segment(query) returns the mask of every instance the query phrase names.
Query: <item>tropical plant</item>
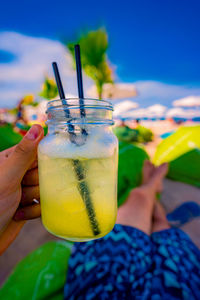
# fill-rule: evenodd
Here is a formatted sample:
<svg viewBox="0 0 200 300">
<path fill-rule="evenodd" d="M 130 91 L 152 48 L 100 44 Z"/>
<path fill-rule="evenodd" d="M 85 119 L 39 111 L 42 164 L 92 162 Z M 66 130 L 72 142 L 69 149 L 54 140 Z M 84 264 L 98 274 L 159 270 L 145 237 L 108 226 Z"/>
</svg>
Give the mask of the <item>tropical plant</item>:
<svg viewBox="0 0 200 300">
<path fill-rule="evenodd" d="M 2 126 L 0 126 L 0 151 L 2 151 L 13 146 L 18 143 L 19 143 L 23 136 L 13 130 L 13 126 L 10 124 L 6 124 Z"/>
<path fill-rule="evenodd" d="M 26 95 L 22 98 L 20 102 L 24 105 L 32 105 L 34 102 L 34 95 L 32 94 L 28 94 Z"/>
<path fill-rule="evenodd" d="M 35 102 L 35 98 L 33 94 L 28 94 L 26 95 L 18 102 L 17 109 L 20 109 L 21 107 L 28 106 L 34 106 L 34 107 L 38 105 L 39 104 L 36 100 Z"/>
<path fill-rule="evenodd" d="M 50 78 L 46 76 L 44 82 L 42 86 L 42 90 L 39 94 L 39 96 L 43 97 L 44 98 L 49 100 L 54 98 L 58 95 L 58 91 L 57 86 L 54 80 L 55 79 Z"/>
<path fill-rule="evenodd" d="M 91 31 L 81 35 L 75 42 L 67 44 L 67 47 L 75 60 L 74 48 L 74 44 L 79 44 L 81 49 L 81 54 L 82 66 L 86 74 L 94 80 L 97 90 L 99 99 L 102 99 L 103 85 L 106 83 L 113 83 L 113 73 L 108 61 L 106 53 L 108 48 L 108 37 L 107 33 L 105 29 L 99 29 L 95 31 Z"/>
<path fill-rule="evenodd" d="M 114 128 L 114 132 L 117 137 L 118 137 L 119 141 L 131 143 L 137 142 L 140 143 L 144 143 L 149 142 L 153 140 L 153 134 L 151 130 L 147 128 L 140 125 L 135 129 L 132 129 L 127 126 L 119 126 Z"/>
<path fill-rule="evenodd" d="M 132 129 L 127 126 L 118 126 L 114 128 L 114 132 L 117 137 L 118 137 L 119 141 L 124 142 L 132 143 L 133 142 L 137 142 L 138 140 L 138 131 L 134 129 Z"/>
<path fill-rule="evenodd" d="M 143 126 L 139 125 L 136 129 L 138 133 L 138 142 L 144 143 L 152 141 L 154 136 L 153 137 L 153 133 L 150 129 Z"/>
</svg>

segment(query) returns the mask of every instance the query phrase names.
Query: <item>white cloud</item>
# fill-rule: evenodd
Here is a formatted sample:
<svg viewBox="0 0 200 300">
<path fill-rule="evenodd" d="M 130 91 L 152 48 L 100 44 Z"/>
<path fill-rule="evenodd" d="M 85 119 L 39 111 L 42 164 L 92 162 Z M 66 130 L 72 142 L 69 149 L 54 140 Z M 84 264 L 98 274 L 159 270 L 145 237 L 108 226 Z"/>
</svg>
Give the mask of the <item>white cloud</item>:
<svg viewBox="0 0 200 300">
<path fill-rule="evenodd" d="M 171 106 L 172 101 L 179 98 L 191 95 L 200 95 L 200 87 L 184 86 L 168 84 L 156 81 L 138 81 L 133 84 L 135 85 L 138 92 L 138 97 L 134 98 L 134 102 L 136 100 L 140 105 L 141 106 L 146 106 L 144 107 L 151 105 L 151 104 L 160 103 L 164 105 Z"/>
<path fill-rule="evenodd" d="M 186 109 L 188 110 L 181 108 L 173 108 L 168 110 L 166 116 L 169 118 L 178 117 L 185 118 L 189 118 L 187 119 L 192 118 L 198 117 L 200 116 L 200 112 L 198 110 L 192 109 Z"/>
<path fill-rule="evenodd" d="M 0 107 L 9 107 L 14 106 L 21 97 L 28 93 L 33 93 L 37 94 L 40 90 L 45 74 L 53 77 L 51 62 L 57 61 L 58 63 L 66 95 L 67 94 L 77 95 L 76 73 L 72 66 L 72 59 L 69 53 L 61 42 L 44 38 L 33 37 L 14 32 L 0 32 L 0 50 L 8 51 L 14 55 L 14 60 L 8 63 L 0 63 Z M 173 85 L 155 81 L 138 81 L 134 83 L 138 93 L 138 96 L 131 99 L 139 103 L 139 107 L 146 107 L 158 103 L 168 106 L 176 99 L 192 95 L 200 95 L 200 87 L 192 87 Z M 88 77 L 84 75 L 84 86 L 85 94 L 87 97 L 87 92 L 93 83 Z M 120 101 L 114 102 L 119 104 Z"/>
<path fill-rule="evenodd" d="M 172 104 L 175 106 L 191 107 L 196 107 L 194 106 L 199 107 L 200 105 L 200 96 L 190 96 L 188 97 L 182 98 L 174 101 Z"/>
<path fill-rule="evenodd" d="M 64 87 L 66 94 L 72 94 L 77 95 L 76 73 L 72 66 L 72 59 L 69 53 L 61 42 L 44 38 L 39 38 L 27 36 L 14 32 L 0 32 L 0 50 L 8 51 L 14 55 L 15 59 L 8 63 L 0 63 L 0 97 L 1 101 L 0 106 L 8 106 L 7 107 L 15 105 L 19 99 L 27 93 L 33 93 L 37 94 L 40 90 L 45 74 L 53 76 L 51 63 L 57 60 L 62 78 Z M 84 85 L 86 89 L 91 83 L 90 79 L 84 76 Z"/>
</svg>

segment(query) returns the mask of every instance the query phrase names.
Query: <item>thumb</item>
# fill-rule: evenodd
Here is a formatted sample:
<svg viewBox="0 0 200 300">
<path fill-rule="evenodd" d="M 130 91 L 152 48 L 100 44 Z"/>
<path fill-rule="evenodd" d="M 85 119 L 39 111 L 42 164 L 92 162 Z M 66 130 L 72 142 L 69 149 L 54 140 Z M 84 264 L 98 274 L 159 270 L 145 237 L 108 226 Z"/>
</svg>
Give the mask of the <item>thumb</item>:
<svg viewBox="0 0 200 300">
<path fill-rule="evenodd" d="M 10 169 L 8 166 L 8 169 L 12 178 L 16 178 L 20 180 L 20 182 L 25 173 L 36 158 L 37 152 L 37 147 L 41 139 L 43 138 L 44 134 L 43 128 L 39 125 L 33 125 L 21 141 L 15 148 L 15 149 L 8 159 L 9 165 L 10 163 Z"/>
</svg>

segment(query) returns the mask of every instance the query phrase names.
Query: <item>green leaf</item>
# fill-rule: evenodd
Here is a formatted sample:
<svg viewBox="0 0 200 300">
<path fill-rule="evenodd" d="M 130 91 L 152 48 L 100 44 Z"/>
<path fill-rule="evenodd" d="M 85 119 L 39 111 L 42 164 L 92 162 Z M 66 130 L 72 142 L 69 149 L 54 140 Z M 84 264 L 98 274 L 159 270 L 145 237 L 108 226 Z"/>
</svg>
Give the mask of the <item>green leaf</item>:
<svg viewBox="0 0 200 300">
<path fill-rule="evenodd" d="M 42 87 L 42 91 L 38 94 L 42 97 L 49 100 L 54 98 L 58 95 L 58 91 L 57 86 L 54 80 L 50 78 L 46 77 Z"/>
<path fill-rule="evenodd" d="M 128 143 L 120 142 L 119 145 L 119 155 L 118 178 L 118 206 L 120 206 L 127 199 L 128 195 L 132 189 L 140 185 L 142 177 L 142 169 L 144 161 L 144 160 L 149 159 L 148 154 L 141 148 L 135 145 L 133 145 Z"/>
<path fill-rule="evenodd" d="M 115 135 L 118 137 L 119 141 L 132 143 L 133 142 L 137 142 L 138 140 L 138 131 L 134 129 L 132 129 L 127 126 L 117 126 L 119 127 L 115 127 L 114 130 Z"/>
<path fill-rule="evenodd" d="M 2 151 L 13 146 L 18 143 L 19 143 L 23 136 L 14 131 L 12 126 L 11 124 L 7 124 L 7 125 L 0 126 L 0 151 Z"/>
<path fill-rule="evenodd" d="M 173 180 L 182 182 L 196 186 L 200 188 L 200 126 L 193 126 L 181 127 L 174 133 L 167 138 L 162 141 L 158 146 L 154 158 L 154 163 L 157 165 L 161 164 L 165 162 L 169 162 L 169 171 L 167 177 Z"/>
<path fill-rule="evenodd" d="M 74 44 L 80 44 L 81 52 L 81 56 L 82 66 L 86 74 L 93 79 L 97 87 L 99 98 L 101 98 L 102 90 L 104 84 L 113 82 L 113 73 L 108 61 L 106 53 L 108 48 L 108 37 L 105 29 L 100 29 L 88 32 L 79 37 L 77 40 L 72 43 L 67 43 L 67 47 L 75 61 Z"/>
<path fill-rule="evenodd" d="M 153 134 L 151 130 L 142 126 L 138 126 L 136 129 L 132 129 L 127 126 L 118 126 L 120 127 L 115 127 L 114 132 L 120 141 L 129 142 L 129 143 L 136 142 L 143 143 L 152 141 L 153 137 Z"/>
<path fill-rule="evenodd" d="M 66 279 L 67 270 L 68 266 L 68 260 L 70 256 L 71 252 L 72 243 L 64 241 L 58 241 L 54 242 L 49 242 L 40 247 L 34 251 L 26 257 L 17 265 L 0 291 L 0 299 L 9 300 L 14 300 L 30 299 L 34 300 L 45 299 L 54 299 L 58 300 L 63 299 L 64 290 L 63 290 Z"/>
<path fill-rule="evenodd" d="M 153 140 L 153 132 L 149 129 L 143 126 L 139 125 L 136 129 L 138 132 L 138 142 L 145 143 L 145 142 L 149 142 Z"/>
</svg>

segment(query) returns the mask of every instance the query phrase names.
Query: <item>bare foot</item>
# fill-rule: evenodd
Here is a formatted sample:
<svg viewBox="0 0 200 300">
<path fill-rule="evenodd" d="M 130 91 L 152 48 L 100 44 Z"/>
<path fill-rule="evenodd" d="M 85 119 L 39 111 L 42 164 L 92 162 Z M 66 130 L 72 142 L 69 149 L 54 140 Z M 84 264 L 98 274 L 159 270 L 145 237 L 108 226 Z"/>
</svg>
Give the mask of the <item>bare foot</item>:
<svg viewBox="0 0 200 300">
<path fill-rule="evenodd" d="M 152 231 L 152 218 L 153 210 L 156 199 L 156 194 L 159 190 L 161 185 L 162 185 L 162 181 L 166 174 L 168 167 L 166 163 L 158 167 L 154 167 L 151 162 L 145 161 L 143 168 L 143 179 L 142 184 L 140 187 L 133 189 L 128 198 L 126 202 L 119 208 L 118 212 L 117 223 L 130 226 L 135 227 L 141 230 L 150 235 Z"/>
<path fill-rule="evenodd" d="M 145 160 L 144 163 L 142 171 L 142 185 L 145 184 L 147 184 L 152 174 L 155 169 L 155 167 L 149 160 Z"/>
<path fill-rule="evenodd" d="M 168 223 L 164 209 L 160 203 L 161 202 L 156 201 L 155 205 L 154 206 L 153 215 L 152 232 L 152 233 L 167 229 L 171 228 L 170 227 L 169 223 Z"/>
</svg>

